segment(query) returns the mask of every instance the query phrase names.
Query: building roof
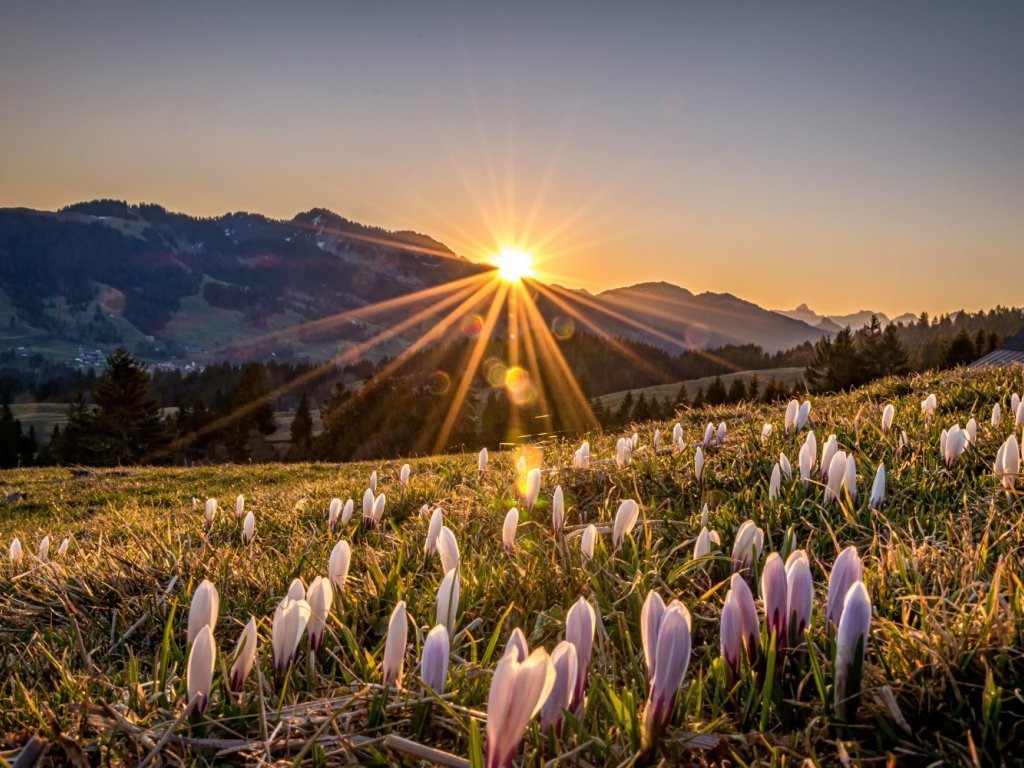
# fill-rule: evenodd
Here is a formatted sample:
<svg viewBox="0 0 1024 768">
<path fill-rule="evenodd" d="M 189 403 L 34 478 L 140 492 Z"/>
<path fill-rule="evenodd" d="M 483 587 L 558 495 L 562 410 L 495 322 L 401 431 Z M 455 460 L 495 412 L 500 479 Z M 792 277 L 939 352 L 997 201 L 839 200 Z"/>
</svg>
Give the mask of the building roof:
<svg viewBox="0 0 1024 768">
<path fill-rule="evenodd" d="M 975 368 L 993 366 L 1024 365 L 1024 329 L 1003 344 L 997 349 L 972 363 L 970 367 Z"/>
</svg>

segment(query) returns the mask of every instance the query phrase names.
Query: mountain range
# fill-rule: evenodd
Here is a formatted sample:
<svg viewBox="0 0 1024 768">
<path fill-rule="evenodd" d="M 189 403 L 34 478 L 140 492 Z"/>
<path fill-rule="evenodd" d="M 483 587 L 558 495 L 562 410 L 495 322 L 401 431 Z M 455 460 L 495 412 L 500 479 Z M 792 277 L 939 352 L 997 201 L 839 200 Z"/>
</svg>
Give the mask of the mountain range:
<svg viewBox="0 0 1024 768">
<path fill-rule="evenodd" d="M 917 321 L 917 316 L 911 313 L 906 313 L 890 319 L 885 313 L 869 310 L 863 310 L 843 315 L 821 315 L 811 310 L 805 302 L 792 310 L 775 310 L 780 314 L 832 333 L 849 326 L 853 332 L 870 323 L 872 316 L 876 316 L 883 327 L 891 323 L 898 323 L 909 324 Z"/>
<path fill-rule="evenodd" d="M 285 221 L 243 211 L 205 219 L 171 212 L 158 205 L 101 200 L 71 205 L 56 212 L 19 208 L 0 209 L 0 352 L 7 358 L 36 356 L 84 365 L 100 363 L 104 353 L 123 345 L 150 362 L 188 363 L 224 359 L 327 359 L 381 333 L 385 339 L 366 351 L 367 358 L 395 355 L 437 322 L 415 314 L 463 284 L 494 267 L 467 261 L 430 236 L 408 231 L 394 232 L 353 222 L 326 209 L 312 209 Z M 645 283 L 594 294 L 552 286 L 534 285 L 537 305 L 546 321 L 554 325 L 571 315 L 580 330 L 643 341 L 671 352 L 733 344 L 755 344 L 772 353 L 833 333 L 844 319 L 816 315 L 804 305 L 790 312 L 775 312 L 728 294 L 694 293 L 669 283 Z M 334 316 L 385 302 L 387 311 Z M 422 298 L 402 299 L 426 291 Z"/>
</svg>

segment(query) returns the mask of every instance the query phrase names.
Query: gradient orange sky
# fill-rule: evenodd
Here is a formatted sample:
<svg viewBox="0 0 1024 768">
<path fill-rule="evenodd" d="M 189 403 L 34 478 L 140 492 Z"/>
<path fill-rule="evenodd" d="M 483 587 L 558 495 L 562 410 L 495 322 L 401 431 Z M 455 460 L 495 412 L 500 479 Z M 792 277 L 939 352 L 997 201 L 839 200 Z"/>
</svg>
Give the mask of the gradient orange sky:
<svg viewBox="0 0 1024 768">
<path fill-rule="evenodd" d="M 928 2 L 835 4 L 687 3 L 515 3 L 503 8 L 459 3 L 170 4 L 166 7 L 68 2 L 8 6 L 0 34 L 0 205 L 53 208 L 86 198 L 115 197 L 202 215 L 245 209 L 283 218 L 318 205 L 365 223 L 429 233 L 470 259 L 483 260 L 505 242 L 534 248 L 547 278 L 595 290 L 662 279 L 694 291 L 729 292 L 774 309 L 806 302 L 819 312 L 840 313 L 868 307 L 892 314 L 1022 304 L 1018 266 L 1024 261 L 1024 53 L 1024 5 Z"/>
</svg>

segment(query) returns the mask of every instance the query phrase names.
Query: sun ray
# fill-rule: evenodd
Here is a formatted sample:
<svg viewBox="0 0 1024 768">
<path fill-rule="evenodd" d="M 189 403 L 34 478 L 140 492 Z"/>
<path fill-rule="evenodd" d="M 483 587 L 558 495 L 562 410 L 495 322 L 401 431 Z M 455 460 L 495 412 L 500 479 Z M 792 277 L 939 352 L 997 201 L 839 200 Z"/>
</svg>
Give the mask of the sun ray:
<svg viewBox="0 0 1024 768">
<path fill-rule="evenodd" d="M 520 317 L 517 333 L 522 338 L 528 364 L 528 371 L 533 381 L 533 386 L 537 394 L 541 414 L 534 420 L 540 422 L 544 432 L 550 432 L 553 428 L 550 406 L 546 392 L 546 386 L 536 352 L 533 335 L 528 320 L 529 305 L 531 300 L 524 286 L 516 283 L 513 287 L 514 291 L 521 294 L 523 305 L 527 313 L 527 318 Z M 530 432 L 534 434 L 537 430 L 531 427 Z"/>
<path fill-rule="evenodd" d="M 510 283 L 502 283 L 489 309 L 481 331 L 476 340 L 468 363 L 460 381 L 451 405 L 435 441 L 435 453 L 443 450 L 456 420 L 467 392 L 474 378 L 482 357 L 497 321 L 498 316 L 510 287 Z"/>
</svg>

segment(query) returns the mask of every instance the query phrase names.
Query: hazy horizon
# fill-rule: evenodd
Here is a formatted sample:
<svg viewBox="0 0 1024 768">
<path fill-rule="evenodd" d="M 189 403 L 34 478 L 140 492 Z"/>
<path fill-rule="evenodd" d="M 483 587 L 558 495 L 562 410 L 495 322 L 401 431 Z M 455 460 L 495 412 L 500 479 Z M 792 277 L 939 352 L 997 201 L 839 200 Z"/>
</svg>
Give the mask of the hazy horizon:
<svg viewBox="0 0 1024 768">
<path fill-rule="evenodd" d="M 642 282 L 667 281 L 696 292 L 730 293 L 774 310 L 806 304 L 823 315 L 866 310 L 936 314 L 1020 303 L 1012 273 L 1024 252 L 1018 209 L 1024 197 L 1024 7 L 1001 3 L 913 3 L 830 6 L 558 4 L 489 8 L 455 3 L 262 6 L 235 4 L 141 7 L 118 3 L 8 5 L 0 35 L 0 98 L 13 107 L 0 114 L 0 205 L 53 209 L 88 198 L 120 198 L 205 216 L 243 209 L 282 219 L 321 206 L 359 222 L 426 233 L 473 261 L 484 261 L 504 243 L 533 249 L 545 279 L 594 291 Z"/>
</svg>

